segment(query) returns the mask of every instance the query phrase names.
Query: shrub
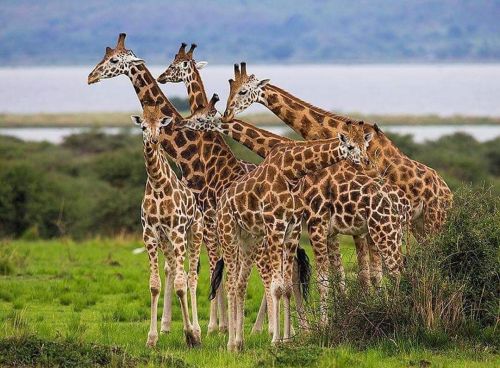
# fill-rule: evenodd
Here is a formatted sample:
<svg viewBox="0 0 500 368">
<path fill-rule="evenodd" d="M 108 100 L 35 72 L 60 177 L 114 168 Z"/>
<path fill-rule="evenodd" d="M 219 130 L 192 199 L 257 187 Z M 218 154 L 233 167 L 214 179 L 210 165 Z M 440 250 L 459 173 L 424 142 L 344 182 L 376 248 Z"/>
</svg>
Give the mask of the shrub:
<svg viewBox="0 0 500 368">
<path fill-rule="evenodd" d="M 326 345 L 347 343 L 363 347 L 384 340 L 413 339 L 432 348 L 439 347 L 454 339 L 467 340 L 478 338 L 489 345 L 498 337 L 500 268 L 498 257 L 500 253 L 500 222 L 499 199 L 490 188 L 474 189 L 466 185 L 455 193 L 454 206 L 450 212 L 448 220 L 441 232 L 420 245 L 412 246 L 398 289 L 390 282 L 382 293 L 364 293 L 355 281 L 348 280 L 348 289 L 344 294 L 331 290 L 326 324 L 320 323 L 319 310 L 313 306 L 309 312 L 311 339 Z"/>
</svg>

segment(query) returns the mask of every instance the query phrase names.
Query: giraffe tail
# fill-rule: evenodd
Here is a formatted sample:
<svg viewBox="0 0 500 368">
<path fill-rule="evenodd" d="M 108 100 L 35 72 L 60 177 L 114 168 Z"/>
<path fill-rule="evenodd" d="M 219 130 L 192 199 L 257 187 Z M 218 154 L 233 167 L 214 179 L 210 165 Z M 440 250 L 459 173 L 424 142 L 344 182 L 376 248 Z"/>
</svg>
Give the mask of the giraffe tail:
<svg viewBox="0 0 500 368">
<path fill-rule="evenodd" d="M 221 257 L 217 262 L 211 278 L 211 285 L 209 297 L 209 300 L 213 300 L 215 298 L 218 288 L 219 288 L 222 281 L 224 265 L 224 261 L 222 257 Z"/>
<path fill-rule="evenodd" d="M 311 266 L 309 258 L 304 249 L 298 246 L 297 252 L 296 259 L 298 267 L 298 272 L 299 280 L 303 298 L 307 301 L 309 294 L 309 290 L 311 274 Z"/>
</svg>

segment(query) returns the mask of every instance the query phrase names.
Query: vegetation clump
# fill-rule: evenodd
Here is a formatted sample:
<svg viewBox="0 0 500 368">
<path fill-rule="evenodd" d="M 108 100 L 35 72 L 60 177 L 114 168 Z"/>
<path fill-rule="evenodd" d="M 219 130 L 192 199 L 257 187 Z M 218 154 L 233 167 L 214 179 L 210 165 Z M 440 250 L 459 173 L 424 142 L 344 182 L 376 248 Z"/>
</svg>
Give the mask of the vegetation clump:
<svg viewBox="0 0 500 368">
<path fill-rule="evenodd" d="M 355 281 L 351 281 L 345 294 L 333 291 L 329 302 L 328 319 L 326 324 L 319 323 L 317 308 L 311 311 L 311 335 L 316 341 L 329 346 L 348 343 L 362 348 L 385 341 L 399 341 L 408 340 L 432 348 L 442 348 L 454 342 L 462 343 L 477 342 L 497 347 L 500 336 L 498 328 L 500 307 L 499 302 L 500 266 L 498 257 L 500 253 L 500 201 L 491 188 L 483 187 L 479 190 L 465 185 L 455 193 L 454 206 L 443 230 L 437 235 L 428 239 L 425 243 L 412 247 L 398 289 L 389 281 L 382 291 L 370 293 L 363 292 Z"/>
</svg>

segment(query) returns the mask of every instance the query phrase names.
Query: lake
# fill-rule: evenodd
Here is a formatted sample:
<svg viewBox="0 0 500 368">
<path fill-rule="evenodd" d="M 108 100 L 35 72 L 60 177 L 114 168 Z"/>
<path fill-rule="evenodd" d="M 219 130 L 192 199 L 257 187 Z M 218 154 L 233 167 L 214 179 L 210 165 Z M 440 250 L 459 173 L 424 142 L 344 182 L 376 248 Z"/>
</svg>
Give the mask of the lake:
<svg viewBox="0 0 500 368">
<path fill-rule="evenodd" d="M 270 78 L 271 82 L 318 106 L 339 112 L 351 112 L 383 114 L 417 114 L 500 116 L 500 64 L 447 64 L 431 65 L 384 65 L 248 65 L 248 71 L 260 78 Z M 120 111 L 134 111 L 140 108 L 136 95 L 127 77 L 123 76 L 88 86 L 86 77 L 94 65 L 82 67 L 4 68 L 0 68 L 0 113 L 38 113 Z M 209 96 L 216 91 L 221 98 L 218 109 L 223 109 L 228 91 L 228 79 L 233 77 L 232 65 L 209 65 L 201 72 Z M 167 96 L 186 96 L 184 85 L 161 85 Z M 166 67 L 154 66 L 150 70 L 157 77 Z M 263 111 L 263 106 L 253 106 L 249 111 Z"/>
<path fill-rule="evenodd" d="M 469 125 L 431 125 L 425 126 L 403 125 L 391 125 L 389 126 L 382 126 L 383 131 L 401 134 L 411 134 L 416 142 L 421 143 L 427 140 L 436 140 L 442 136 L 452 134 L 458 132 L 463 132 L 473 136 L 477 140 L 483 142 L 494 138 L 500 136 L 500 125 L 481 125 L 477 126 Z M 13 136 L 28 141 L 47 141 L 53 143 L 61 143 L 66 136 L 87 131 L 91 128 L 73 127 L 54 128 L 48 127 L 41 128 L 0 128 L 0 135 L 4 135 Z M 270 131 L 276 134 L 283 135 L 290 133 L 292 130 L 283 124 L 283 126 L 271 125 L 273 126 L 262 126 L 262 128 Z M 108 134 L 116 134 L 124 130 L 132 131 L 139 135 L 141 129 L 127 128 L 108 127 L 100 129 Z"/>
</svg>

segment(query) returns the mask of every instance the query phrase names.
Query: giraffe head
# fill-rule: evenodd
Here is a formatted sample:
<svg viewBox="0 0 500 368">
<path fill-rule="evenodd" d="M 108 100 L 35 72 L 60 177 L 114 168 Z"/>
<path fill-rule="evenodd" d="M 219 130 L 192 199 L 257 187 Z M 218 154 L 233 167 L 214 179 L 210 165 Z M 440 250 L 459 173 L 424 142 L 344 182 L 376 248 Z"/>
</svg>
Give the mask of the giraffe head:
<svg viewBox="0 0 500 368">
<path fill-rule="evenodd" d="M 367 152 L 367 148 L 373 136 L 373 132 L 365 132 L 363 124 L 358 124 L 350 123 L 345 125 L 344 129 L 337 134 L 340 141 L 340 149 L 344 157 L 350 160 L 356 164 L 370 165 L 370 161 Z"/>
<path fill-rule="evenodd" d="M 173 83 L 188 82 L 189 78 L 193 78 L 193 74 L 195 70 L 199 70 L 206 66 L 208 62 L 204 61 L 196 62 L 193 58 L 193 52 L 197 45 L 192 43 L 190 48 L 186 53 L 185 49 L 187 45 L 183 42 L 180 48 L 174 59 L 165 71 L 157 79 L 158 82 L 163 84 L 169 82 Z"/>
<path fill-rule="evenodd" d="M 243 111 L 255 102 L 263 102 L 263 87 L 269 83 L 270 79 L 258 80 L 253 73 L 248 77 L 246 70 L 246 63 L 242 62 L 240 65 L 236 64 L 234 66 L 234 79 L 229 79 L 230 91 L 225 112 L 224 113 L 224 121 L 229 121 L 233 119 L 235 115 Z"/>
<path fill-rule="evenodd" d="M 190 116 L 182 120 L 180 123 L 176 124 L 176 129 L 183 128 L 187 128 L 192 130 L 205 131 L 209 131 L 222 132 L 220 125 L 220 118 L 217 117 L 217 111 L 215 105 L 219 100 L 219 96 L 216 94 L 214 94 L 209 102 L 207 106 L 200 107 Z"/>
<path fill-rule="evenodd" d="M 123 74 L 128 75 L 130 70 L 131 66 L 143 63 L 145 61 L 135 56 L 135 55 L 132 51 L 125 48 L 125 41 L 126 33 L 120 33 L 117 43 L 115 48 L 106 47 L 104 58 L 96 66 L 88 76 L 88 84 L 92 84 L 100 81 L 101 79 L 110 78 Z"/>
<path fill-rule="evenodd" d="M 143 134 L 143 143 L 150 143 L 156 146 L 160 140 L 160 136 L 163 128 L 167 126 L 173 121 L 173 117 L 167 117 L 161 112 L 160 108 L 160 104 L 158 102 L 154 103 L 150 102 L 150 103 L 144 105 L 143 117 L 136 115 L 131 116 L 133 123 L 141 127 Z"/>
</svg>

